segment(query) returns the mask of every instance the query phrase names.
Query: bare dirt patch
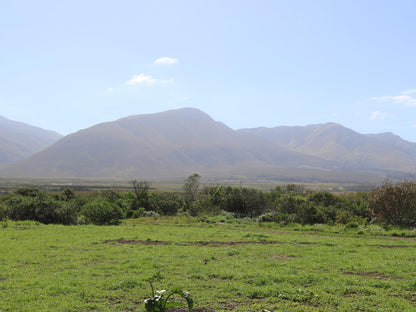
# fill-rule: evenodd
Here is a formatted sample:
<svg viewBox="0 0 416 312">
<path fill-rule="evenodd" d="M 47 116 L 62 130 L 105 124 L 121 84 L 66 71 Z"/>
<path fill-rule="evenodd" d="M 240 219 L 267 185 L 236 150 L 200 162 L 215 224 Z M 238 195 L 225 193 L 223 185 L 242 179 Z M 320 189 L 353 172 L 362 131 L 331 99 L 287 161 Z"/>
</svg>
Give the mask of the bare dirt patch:
<svg viewBox="0 0 416 312">
<path fill-rule="evenodd" d="M 296 258 L 295 256 L 281 255 L 270 255 L 270 257 L 276 260 L 281 261 L 290 259 L 294 259 Z"/>
<path fill-rule="evenodd" d="M 416 246 L 412 246 L 400 245 L 369 245 L 367 246 L 374 247 L 387 248 L 391 249 L 398 248 L 416 248 Z"/>
<path fill-rule="evenodd" d="M 169 312 L 187 312 L 189 311 L 188 308 L 181 307 L 178 307 L 174 308 L 170 308 L 165 311 Z M 215 312 L 215 310 L 207 308 L 195 308 L 191 311 L 198 312 Z"/>
<path fill-rule="evenodd" d="M 374 272 L 367 272 L 359 271 L 355 272 L 349 271 L 344 271 L 343 274 L 348 275 L 352 275 L 361 276 L 379 279 L 386 280 L 393 280 L 391 279 L 397 280 L 397 278 L 380 273 Z"/>
<path fill-rule="evenodd" d="M 120 239 L 104 240 L 103 243 L 111 243 L 126 244 L 130 244 L 149 245 L 170 245 L 173 243 L 171 242 L 164 241 L 142 240 L 132 240 L 121 238 Z"/>
<path fill-rule="evenodd" d="M 116 239 L 104 240 L 103 243 L 132 244 L 145 245 L 189 245 L 212 246 L 222 246 L 227 245 L 225 246 L 241 245 L 256 244 L 265 245 L 282 244 L 285 242 L 277 241 L 232 241 L 228 242 L 220 241 L 207 241 L 185 242 L 175 242 L 152 240 L 132 240 L 122 238 Z M 309 245 L 316 243 L 302 242 L 297 244 Z"/>
</svg>

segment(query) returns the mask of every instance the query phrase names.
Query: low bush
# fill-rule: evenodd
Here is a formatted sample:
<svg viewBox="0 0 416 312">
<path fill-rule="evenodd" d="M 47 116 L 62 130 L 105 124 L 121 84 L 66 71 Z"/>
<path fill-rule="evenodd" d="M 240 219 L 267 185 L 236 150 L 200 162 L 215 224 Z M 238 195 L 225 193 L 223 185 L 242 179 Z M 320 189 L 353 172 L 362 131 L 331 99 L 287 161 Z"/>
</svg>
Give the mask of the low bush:
<svg viewBox="0 0 416 312">
<path fill-rule="evenodd" d="M 96 200 L 97 201 L 90 202 L 86 204 L 82 207 L 81 214 L 86 217 L 87 223 L 92 223 L 98 225 L 118 224 L 120 219 L 122 218 L 122 213 L 121 209 L 117 206 L 106 201 L 102 201 Z"/>
</svg>

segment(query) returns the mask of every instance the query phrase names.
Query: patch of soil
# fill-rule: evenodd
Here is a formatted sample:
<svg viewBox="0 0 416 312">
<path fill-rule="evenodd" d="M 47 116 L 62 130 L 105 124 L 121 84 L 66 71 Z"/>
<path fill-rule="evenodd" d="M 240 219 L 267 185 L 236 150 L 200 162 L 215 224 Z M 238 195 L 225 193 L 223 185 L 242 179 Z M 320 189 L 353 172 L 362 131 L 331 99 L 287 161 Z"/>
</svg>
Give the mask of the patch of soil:
<svg viewBox="0 0 416 312">
<path fill-rule="evenodd" d="M 293 259 L 297 257 L 294 256 L 280 255 L 270 255 L 270 257 L 276 260 L 281 261 L 289 259 Z"/>
<path fill-rule="evenodd" d="M 189 311 L 188 308 L 184 307 L 178 307 L 174 308 L 170 308 L 165 311 L 169 312 L 187 312 Z M 207 308 L 195 308 L 191 311 L 196 312 L 215 312 L 215 310 Z"/>
<path fill-rule="evenodd" d="M 186 244 L 191 244 L 204 246 L 213 245 L 236 245 L 255 244 L 269 245 L 272 244 L 281 244 L 284 242 L 276 241 L 237 241 L 225 242 L 213 241 L 209 242 L 205 241 L 202 241 L 198 242 L 190 242 Z"/>
<path fill-rule="evenodd" d="M 412 246 L 398 245 L 369 245 L 367 246 L 374 247 L 389 248 L 389 249 L 400 248 L 416 248 L 416 246 Z"/>
<path fill-rule="evenodd" d="M 277 241 L 232 241 L 228 242 L 214 241 L 210 241 L 188 242 L 181 242 L 177 243 L 165 241 L 141 240 L 132 240 L 122 238 L 118 239 L 104 240 L 103 243 L 108 243 L 129 244 L 152 245 L 173 245 L 171 244 L 180 245 L 199 245 L 203 246 L 220 245 L 228 245 L 232 246 L 235 245 L 258 244 L 265 245 L 282 244 L 285 242 Z M 302 242 L 297 244 L 308 245 L 314 244 L 316 243 Z"/>
<path fill-rule="evenodd" d="M 381 273 L 371 272 L 364 272 L 360 271 L 358 272 L 344 271 L 343 274 L 350 275 L 354 275 L 367 277 L 380 279 L 385 280 L 398 279 L 393 277 L 385 275 Z"/>
<path fill-rule="evenodd" d="M 146 241 L 140 240 L 130 240 L 122 238 L 119 239 L 107 240 L 102 241 L 104 242 L 102 243 L 112 243 L 127 244 L 131 244 L 150 245 L 171 245 L 172 243 L 173 242 L 162 241 L 144 240 Z"/>
</svg>

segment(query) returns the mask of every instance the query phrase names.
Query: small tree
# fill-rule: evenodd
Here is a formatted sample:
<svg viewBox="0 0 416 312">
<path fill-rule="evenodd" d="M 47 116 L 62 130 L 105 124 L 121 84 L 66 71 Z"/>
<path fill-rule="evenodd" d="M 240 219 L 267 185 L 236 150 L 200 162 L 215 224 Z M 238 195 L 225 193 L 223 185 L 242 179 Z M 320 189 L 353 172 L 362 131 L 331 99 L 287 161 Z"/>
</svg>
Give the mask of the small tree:
<svg viewBox="0 0 416 312">
<path fill-rule="evenodd" d="M 148 192 L 150 188 L 150 186 L 149 182 L 145 181 L 130 180 L 130 184 L 132 187 L 137 200 L 136 202 L 136 206 L 135 208 L 137 209 L 142 207 L 148 210 L 149 206 L 149 196 Z"/>
<path fill-rule="evenodd" d="M 184 192 L 184 197 L 186 205 L 189 207 L 198 199 L 198 195 L 199 191 L 200 183 L 201 176 L 197 173 L 195 173 L 187 178 L 184 182 L 183 188 Z"/>
<path fill-rule="evenodd" d="M 372 190 L 369 194 L 368 199 L 370 210 L 370 215 L 382 221 L 393 225 L 412 226 L 416 225 L 416 183 L 409 181 L 404 181 L 393 185 L 390 181 L 386 181 L 380 186 Z"/>
</svg>

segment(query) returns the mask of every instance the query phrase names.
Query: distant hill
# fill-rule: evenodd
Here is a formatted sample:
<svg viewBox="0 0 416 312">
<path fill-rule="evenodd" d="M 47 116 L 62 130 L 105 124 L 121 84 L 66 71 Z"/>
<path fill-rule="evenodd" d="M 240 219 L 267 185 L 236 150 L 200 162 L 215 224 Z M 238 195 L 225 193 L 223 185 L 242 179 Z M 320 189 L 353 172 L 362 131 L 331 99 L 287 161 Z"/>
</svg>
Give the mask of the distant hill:
<svg viewBox="0 0 416 312">
<path fill-rule="evenodd" d="M 224 178 L 228 177 L 293 181 L 334 181 L 338 182 L 381 181 L 386 177 L 397 177 L 412 176 L 416 174 L 416 144 L 405 141 L 395 135 L 386 133 L 370 135 L 361 134 L 334 123 L 321 124 L 302 127 L 282 127 L 233 130 L 222 123 L 215 121 L 205 113 L 193 108 L 186 108 L 154 114 L 136 115 L 110 122 L 102 123 L 69 135 L 30 157 L 0 170 L 1 176 L 18 177 L 106 178 L 137 179 L 186 177 L 196 171 L 204 176 Z"/>
<path fill-rule="evenodd" d="M 53 131 L 46 130 L 23 123 L 7 119 L 7 118 L 0 116 L 0 165 L 4 165 L 19 161 L 36 153 L 48 146 L 54 143 L 63 136 Z"/>
<path fill-rule="evenodd" d="M 416 172 L 416 144 L 406 141 L 391 133 L 373 134 L 361 134 L 335 123 L 327 123 L 302 127 L 296 126 L 292 127 L 284 126 L 268 128 L 243 129 L 239 132 L 252 134 L 276 144 L 283 145 L 296 151 L 322 158 L 326 160 L 338 162 L 341 167 L 346 168 L 373 169 L 378 169 L 409 172 Z"/>
<path fill-rule="evenodd" d="M 96 125 L 65 137 L 53 145 L 26 160 L 7 168 L 2 173 L 11 176 L 58 177 L 169 177 L 186 176 L 194 172 L 222 174 L 226 172 L 237 172 L 270 166 L 287 167 L 297 167 L 301 164 L 317 167 L 328 167 L 328 163 L 316 157 L 305 155 L 259 138 L 250 134 L 240 133 L 214 120 L 206 114 L 192 107 L 155 114 L 137 115 Z"/>
</svg>

